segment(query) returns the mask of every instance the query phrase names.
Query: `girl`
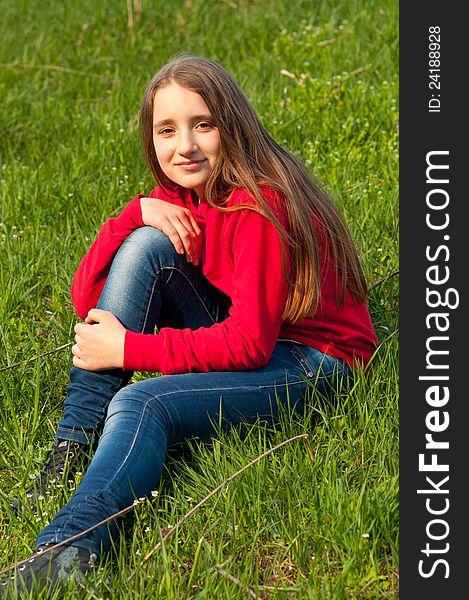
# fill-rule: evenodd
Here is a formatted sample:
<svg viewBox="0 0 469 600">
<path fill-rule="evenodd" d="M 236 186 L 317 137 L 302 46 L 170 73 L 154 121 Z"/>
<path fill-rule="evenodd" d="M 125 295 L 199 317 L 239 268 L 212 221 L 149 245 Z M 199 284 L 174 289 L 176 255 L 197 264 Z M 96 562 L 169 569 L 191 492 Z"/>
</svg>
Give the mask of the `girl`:
<svg viewBox="0 0 469 600">
<path fill-rule="evenodd" d="M 82 322 L 76 325 L 71 381 L 55 443 L 37 486 L 28 492 L 33 501 L 46 492 L 51 480 L 66 476 L 67 469 L 100 438 L 93 459 L 74 495 L 37 538 L 37 552 L 10 577 L 11 585 L 21 590 L 86 573 L 109 547 L 116 532 L 115 522 L 100 526 L 56 549 L 53 545 L 75 536 L 133 503 L 135 498 L 150 496 L 161 475 L 167 447 L 189 436 L 208 438 L 216 433 L 213 422 L 225 427 L 262 420 L 273 423 L 282 404 L 301 415 L 307 391 L 313 386 L 319 395 L 332 395 L 340 381 L 351 382 L 355 366 L 365 367 L 376 347 L 377 341 L 365 302 L 366 286 L 358 255 L 346 226 L 329 198 L 312 180 L 303 165 L 269 136 L 236 82 L 222 67 L 206 58 L 180 54 L 157 72 L 146 89 L 140 119 L 143 153 L 158 186 L 147 196 L 137 195 L 116 218 L 108 220 L 80 264 L 72 285 L 72 299 Z M 160 372 L 161 376 L 128 385 L 133 370 Z"/>
</svg>

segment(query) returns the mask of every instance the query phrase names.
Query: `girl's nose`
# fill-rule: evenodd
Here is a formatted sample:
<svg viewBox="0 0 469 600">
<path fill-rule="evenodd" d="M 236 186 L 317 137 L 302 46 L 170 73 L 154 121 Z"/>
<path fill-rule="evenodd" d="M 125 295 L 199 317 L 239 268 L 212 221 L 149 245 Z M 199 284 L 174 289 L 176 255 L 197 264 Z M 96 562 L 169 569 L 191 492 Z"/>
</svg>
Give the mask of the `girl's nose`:
<svg viewBox="0 0 469 600">
<path fill-rule="evenodd" d="M 188 131 L 184 132 L 180 132 L 178 143 L 178 150 L 179 154 L 183 155 L 187 155 L 192 153 L 197 150 L 197 145 L 193 135 L 192 131 Z"/>
</svg>

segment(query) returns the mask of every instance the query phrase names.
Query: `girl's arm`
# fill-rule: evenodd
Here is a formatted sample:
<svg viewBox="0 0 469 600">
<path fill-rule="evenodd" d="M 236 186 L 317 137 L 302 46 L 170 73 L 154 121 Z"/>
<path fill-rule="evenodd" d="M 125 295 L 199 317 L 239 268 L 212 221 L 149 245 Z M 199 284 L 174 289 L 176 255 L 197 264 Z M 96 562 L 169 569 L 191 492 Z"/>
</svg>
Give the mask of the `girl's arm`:
<svg viewBox="0 0 469 600">
<path fill-rule="evenodd" d="M 237 220 L 229 243 L 233 251 L 234 270 L 233 274 L 232 305 L 229 316 L 224 322 L 215 324 L 209 328 L 185 329 L 162 328 L 158 335 L 134 333 L 126 330 L 124 348 L 124 370 L 136 370 L 157 371 L 168 374 L 196 371 L 245 370 L 264 366 L 270 358 L 279 335 L 287 294 L 287 285 L 282 269 L 282 257 L 279 233 L 266 218 L 250 210 L 242 210 L 230 215 Z"/>
</svg>

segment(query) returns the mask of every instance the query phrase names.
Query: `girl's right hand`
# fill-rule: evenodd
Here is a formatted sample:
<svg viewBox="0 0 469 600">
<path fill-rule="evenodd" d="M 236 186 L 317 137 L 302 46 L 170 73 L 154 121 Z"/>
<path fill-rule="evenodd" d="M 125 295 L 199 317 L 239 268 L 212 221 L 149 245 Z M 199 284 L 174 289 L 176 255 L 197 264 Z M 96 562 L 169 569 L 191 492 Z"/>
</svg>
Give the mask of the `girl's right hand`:
<svg viewBox="0 0 469 600">
<path fill-rule="evenodd" d="M 196 265 L 200 263 L 201 241 L 201 231 L 190 210 L 156 198 L 141 198 L 140 200 L 142 215 L 142 219 L 145 225 L 151 226 L 165 233 L 171 241 L 179 254 L 185 254 L 188 261 Z"/>
</svg>

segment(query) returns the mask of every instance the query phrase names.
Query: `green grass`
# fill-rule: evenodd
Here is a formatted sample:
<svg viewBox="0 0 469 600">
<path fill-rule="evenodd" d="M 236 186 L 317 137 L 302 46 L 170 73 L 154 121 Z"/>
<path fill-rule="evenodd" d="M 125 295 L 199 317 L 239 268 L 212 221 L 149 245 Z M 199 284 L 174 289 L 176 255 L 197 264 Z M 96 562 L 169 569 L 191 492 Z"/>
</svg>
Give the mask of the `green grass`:
<svg viewBox="0 0 469 600">
<path fill-rule="evenodd" d="M 0 0 L 0 367 L 22 361 L 21 366 L 0 372 L 0 570 L 32 552 L 36 533 L 64 502 L 68 492 L 48 500 L 37 510 L 14 517 L 9 508 L 10 501 L 28 485 L 28 475 L 39 468 L 49 448 L 60 416 L 71 362 L 67 349 L 29 362 L 24 361 L 70 342 L 76 318 L 69 296 L 70 282 L 80 259 L 104 222 L 137 193 L 154 187 L 140 153 L 136 120 L 146 81 L 172 54 L 185 49 L 218 60 L 235 75 L 274 138 L 301 156 L 330 191 L 345 214 L 361 252 L 370 284 L 395 270 L 398 262 L 398 34 L 397 2 L 384 0 L 261 0 L 148 2 L 129 28 L 126 1 Z M 56 594 L 55 598 L 251 598 L 385 598 L 398 596 L 398 278 L 392 277 L 371 292 L 369 304 L 381 345 L 368 380 L 360 376 L 354 389 L 337 406 L 322 406 L 313 396 L 303 420 L 285 417 L 274 431 L 256 425 L 241 433 L 233 431 L 206 445 L 193 441 L 172 451 L 155 500 L 138 506 L 123 535 L 101 568 L 80 587 Z M 315 461 L 310 458 L 301 440 L 288 444 L 243 473 L 201 507 L 141 568 L 140 559 L 160 542 L 161 535 L 226 478 L 275 444 L 301 433 L 309 434 Z"/>
</svg>

